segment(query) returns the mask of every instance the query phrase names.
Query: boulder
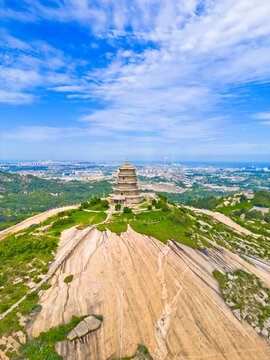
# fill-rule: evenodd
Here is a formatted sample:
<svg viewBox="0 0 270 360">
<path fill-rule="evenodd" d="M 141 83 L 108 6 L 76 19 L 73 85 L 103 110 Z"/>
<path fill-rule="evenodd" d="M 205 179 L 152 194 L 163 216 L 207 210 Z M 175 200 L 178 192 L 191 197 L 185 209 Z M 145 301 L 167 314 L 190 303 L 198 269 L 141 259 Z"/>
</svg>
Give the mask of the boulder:
<svg viewBox="0 0 270 360">
<path fill-rule="evenodd" d="M 69 341 L 70 339 L 70 341 L 76 338 L 77 337 L 77 333 L 73 330 L 72 330 L 68 333 L 67 337 Z"/>
<path fill-rule="evenodd" d="M 95 330 L 100 327 L 101 323 L 101 321 L 100 320 L 93 316 L 88 316 L 83 320 L 73 329 L 68 333 L 67 337 L 70 341 L 78 337 L 81 337 L 85 335 L 89 332 Z"/>
<path fill-rule="evenodd" d="M 95 317 L 93 316 L 89 316 L 83 320 L 86 322 L 86 323 L 88 327 L 88 331 L 91 331 L 95 330 L 101 325 L 101 321 Z"/>
<path fill-rule="evenodd" d="M 235 317 L 240 321 L 241 321 L 241 313 L 239 309 L 236 309 L 232 311 Z"/>
<path fill-rule="evenodd" d="M 87 325 L 85 321 L 84 320 L 80 322 L 74 329 L 74 330 L 76 333 L 78 337 L 80 337 L 84 335 L 89 331 Z"/>
<path fill-rule="evenodd" d="M 234 276 L 229 273 L 228 276 L 229 280 L 233 280 L 238 279 L 238 276 L 234 275 L 236 276 Z"/>
<path fill-rule="evenodd" d="M 243 319 L 247 319 L 245 318 L 249 315 L 247 311 L 246 310 L 242 310 L 241 313 L 242 320 Z"/>
</svg>

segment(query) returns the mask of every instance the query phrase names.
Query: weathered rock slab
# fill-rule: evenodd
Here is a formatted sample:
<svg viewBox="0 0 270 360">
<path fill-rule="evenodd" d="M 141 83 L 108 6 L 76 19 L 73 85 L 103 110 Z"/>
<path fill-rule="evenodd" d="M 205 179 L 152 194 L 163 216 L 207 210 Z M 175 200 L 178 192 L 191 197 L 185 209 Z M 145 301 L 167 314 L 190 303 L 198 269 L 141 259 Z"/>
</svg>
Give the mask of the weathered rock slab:
<svg viewBox="0 0 270 360">
<path fill-rule="evenodd" d="M 92 331 L 97 329 L 101 324 L 101 321 L 95 317 L 93 316 L 88 316 L 88 317 L 84 319 L 85 323 L 87 324 L 88 330 L 88 331 Z"/>
<path fill-rule="evenodd" d="M 75 338 L 84 336 L 85 335 L 89 332 L 97 329 L 101 325 L 101 321 L 94 316 L 88 316 L 88 317 L 81 321 L 75 328 L 71 330 L 67 336 L 68 339 L 71 340 L 75 339 Z"/>
</svg>

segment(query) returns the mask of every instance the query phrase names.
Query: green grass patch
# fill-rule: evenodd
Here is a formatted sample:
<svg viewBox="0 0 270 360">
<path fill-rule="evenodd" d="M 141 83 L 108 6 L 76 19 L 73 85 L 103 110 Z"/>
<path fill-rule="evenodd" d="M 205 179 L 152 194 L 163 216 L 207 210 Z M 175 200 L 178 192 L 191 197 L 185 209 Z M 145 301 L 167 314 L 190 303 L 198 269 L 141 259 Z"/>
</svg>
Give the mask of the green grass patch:
<svg viewBox="0 0 270 360">
<path fill-rule="evenodd" d="M 98 230 L 103 232 L 107 230 L 107 229 L 105 224 L 101 224 L 97 226 L 97 228 Z"/>
<path fill-rule="evenodd" d="M 114 221 L 116 222 L 112 222 L 106 223 L 107 230 L 108 228 L 110 231 L 115 233 L 120 236 L 121 234 L 122 233 L 127 231 L 127 227 L 128 223 L 125 221 Z"/>
<path fill-rule="evenodd" d="M 148 350 L 147 347 L 141 344 L 138 345 L 138 346 L 135 354 L 131 356 L 118 358 L 119 359 L 112 359 L 115 360 L 130 360 L 135 358 L 142 360 L 153 360 L 153 359 Z"/>
<path fill-rule="evenodd" d="M 136 220 L 139 220 L 147 222 L 148 221 L 154 221 L 165 218 L 166 217 L 172 212 L 169 210 L 161 211 L 163 210 L 158 210 L 156 211 L 149 211 L 140 213 L 136 215 Z"/>
<path fill-rule="evenodd" d="M 144 222 L 136 221 L 131 221 L 131 227 L 139 233 L 154 237 L 159 240 L 166 244 L 169 239 L 173 239 L 173 240 L 184 244 L 194 248 L 199 248 L 198 244 L 196 239 L 191 238 L 191 234 L 188 231 L 187 227 L 175 223 L 170 219 L 164 219 L 156 223 L 150 224 Z"/>
<path fill-rule="evenodd" d="M 70 276 L 65 277 L 64 282 L 66 283 L 70 283 L 73 279 L 73 275 L 68 275 Z"/>
<path fill-rule="evenodd" d="M 206 247 L 209 248 L 213 247 L 213 245 L 205 239 L 204 238 L 200 238 L 201 243 Z"/>
<path fill-rule="evenodd" d="M 42 284 L 39 289 L 40 290 L 49 290 L 47 289 L 51 288 L 52 285 L 50 284 Z"/>
</svg>

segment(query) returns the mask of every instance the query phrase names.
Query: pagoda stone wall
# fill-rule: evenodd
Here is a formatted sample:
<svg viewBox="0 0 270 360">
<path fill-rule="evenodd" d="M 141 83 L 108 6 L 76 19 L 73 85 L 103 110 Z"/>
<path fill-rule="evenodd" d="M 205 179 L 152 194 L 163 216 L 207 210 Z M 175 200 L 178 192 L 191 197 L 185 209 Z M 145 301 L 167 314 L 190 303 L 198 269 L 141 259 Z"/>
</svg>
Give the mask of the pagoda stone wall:
<svg viewBox="0 0 270 360">
<path fill-rule="evenodd" d="M 131 166 L 127 160 L 125 165 L 119 168 L 117 181 L 117 185 L 115 188 L 115 194 L 111 196 L 111 201 L 114 203 L 122 203 L 120 204 L 129 203 L 135 203 L 140 201 L 143 199 L 143 195 L 139 195 L 139 192 L 137 184 L 136 170 L 135 167 Z"/>
</svg>

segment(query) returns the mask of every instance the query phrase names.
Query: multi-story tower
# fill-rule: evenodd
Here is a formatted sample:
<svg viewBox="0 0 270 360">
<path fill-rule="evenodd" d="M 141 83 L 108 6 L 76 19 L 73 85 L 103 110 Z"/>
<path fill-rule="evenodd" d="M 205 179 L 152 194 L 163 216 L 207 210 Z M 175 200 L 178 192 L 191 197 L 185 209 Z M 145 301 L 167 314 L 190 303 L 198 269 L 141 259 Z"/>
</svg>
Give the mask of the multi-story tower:
<svg viewBox="0 0 270 360">
<path fill-rule="evenodd" d="M 144 196 L 139 194 L 137 183 L 136 172 L 136 168 L 130 165 L 127 158 L 125 165 L 120 167 L 119 169 L 117 181 L 117 185 L 115 189 L 115 194 L 111 196 L 112 203 L 119 204 L 128 204 L 137 203 L 143 200 Z"/>
</svg>

